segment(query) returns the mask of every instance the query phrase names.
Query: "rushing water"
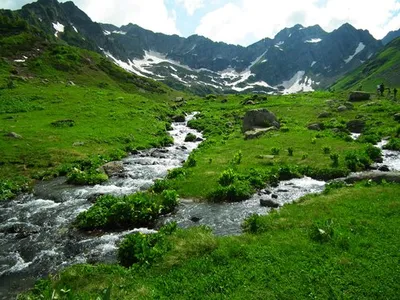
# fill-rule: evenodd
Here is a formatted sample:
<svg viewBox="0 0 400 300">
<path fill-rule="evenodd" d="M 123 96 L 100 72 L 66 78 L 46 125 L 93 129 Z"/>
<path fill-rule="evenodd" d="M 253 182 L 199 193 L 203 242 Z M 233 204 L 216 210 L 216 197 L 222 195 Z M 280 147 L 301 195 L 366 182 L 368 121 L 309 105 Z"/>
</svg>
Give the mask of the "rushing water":
<svg viewBox="0 0 400 300">
<path fill-rule="evenodd" d="M 36 186 L 34 194 L 22 196 L 15 200 L 0 204 L 0 299 L 9 299 L 19 291 L 31 287 L 36 279 L 75 263 L 96 262 L 115 262 L 116 244 L 123 236 L 136 231 L 147 232 L 153 231 L 145 228 L 99 235 L 87 235 L 73 230 L 69 227 L 78 214 L 92 206 L 88 198 L 94 195 L 105 194 L 124 195 L 147 189 L 158 178 L 164 177 L 169 169 L 180 167 L 200 142 L 188 143 L 183 141 L 187 134 L 192 133 L 201 138 L 200 133 L 188 128 L 186 123 L 173 123 L 173 129 L 170 133 L 174 139 L 174 145 L 168 148 L 147 150 L 124 159 L 124 171 L 122 175 L 111 179 L 105 184 L 92 187 L 78 187 L 65 184 L 65 178 L 58 178 L 49 182 L 44 182 Z M 188 200 L 182 200 L 176 213 L 164 218 L 162 222 L 176 221 L 181 227 L 189 227 L 199 225 L 206 225 L 211 227 L 216 235 L 229 235 L 240 234 L 241 230 L 240 225 L 246 217 L 254 213 L 267 214 L 272 209 L 260 206 L 260 200 L 270 199 L 280 206 L 293 202 L 310 193 L 319 193 L 324 190 L 326 182 L 305 178 L 283 181 L 276 187 L 263 189 L 246 202 L 223 204 L 198 203 Z M 391 170 L 400 170 L 400 152 L 383 150 L 383 162 L 376 167 L 386 165 Z M 383 141 L 377 145 L 381 149 L 387 142 Z M 353 139 L 357 139 L 360 135 L 352 134 Z M 194 118 L 194 113 L 186 119 Z"/>
<path fill-rule="evenodd" d="M 140 229 L 97 236 L 83 234 L 70 229 L 71 224 L 79 213 L 88 209 L 92 204 L 87 200 L 90 196 L 107 193 L 117 195 L 130 194 L 140 190 L 148 189 L 155 179 L 165 177 L 169 169 L 177 168 L 187 159 L 190 153 L 198 146 L 200 142 L 184 142 L 187 133 L 192 133 L 201 138 L 201 134 L 187 127 L 187 122 L 172 124 L 173 130 L 169 132 L 174 139 L 174 146 L 158 149 L 147 150 L 124 159 L 124 173 L 120 177 L 112 178 L 105 184 L 92 187 L 78 187 L 65 184 L 65 178 L 58 178 L 52 181 L 38 184 L 35 188 L 34 194 L 23 195 L 16 200 L 0 203 L 0 299 L 9 299 L 18 291 L 31 286 L 36 279 L 61 269 L 66 266 L 78 263 L 115 261 L 116 243 L 124 236 L 135 231 L 152 232 L 147 229 Z M 187 121 L 194 117 L 193 113 L 187 117 Z"/>
</svg>

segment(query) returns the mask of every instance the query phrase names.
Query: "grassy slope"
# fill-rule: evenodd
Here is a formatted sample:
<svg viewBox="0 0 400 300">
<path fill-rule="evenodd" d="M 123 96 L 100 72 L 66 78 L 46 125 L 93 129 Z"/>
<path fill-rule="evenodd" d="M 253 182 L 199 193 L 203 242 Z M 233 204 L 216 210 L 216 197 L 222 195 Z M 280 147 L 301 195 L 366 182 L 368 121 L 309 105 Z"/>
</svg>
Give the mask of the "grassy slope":
<svg viewBox="0 0 400 300">
<path fill-rule="evenodd" d="M 283 165 L 302 166 L 309 166 L 319 169 L 330 168 L 332 162 L 329 154 L 324 154 L 323 147 L 329 147 L 332 153 L 337 153 L 341 156 L 339 170 L 345 168 L 344 156 L 348 151 L 365 149 L 365 145 L 336 135 L 329 129 L 319 132 L 308 130 L 307 125 L 311 123 L 320 122 L 337 126 L 344 126 L 350 120 L 360 117 L 365 119 L 367 124 L 366 132 L 375 133 L 382 137 L 394 134 L 397 124 L 393 119 L 392 114 L 400 109 L 399 104 L 386 100 L 375 102 L 370 106 L 366 106 L 366 102 L 356 103 L 354 109 L 339 113 L 336 108 L 345 102 L 347 94 L 312 93 L 286 96 L 270 96 L 267 101 L 262 101 L 254 106 L 242 105 L 246 96 L 221 96 L 215 99 L 195 99 L 187 104 L 183 109 L 190 111 L 201 111 L 202 115 L 198 127 L 204 130 L 207 140 L 201 148 L 195 152 L 193 156 L 197 162 L 196 167 L 186 169 L 186 176 L 173 180 L 172 185 L 182 197 L 204 198 L 218 186 L 217 180 L 221 172 L 231 166 L 231 161 L 240 150 L 242 154 L 242 162 L 235 167 L 239 173 L 247 174 L 252 168 L 264 173 Z M 257 139 L 245 140 L 241 130 L 242 118 L 247 110 L 256 108 L 266 108 L 275 113 L 288 131 L 271 132 Z M 260 160 L 260 156 L 271 155 L 271 148 L 280 148 L 280 154 L 271 159 L 265 158 Z M 318 119 L 318 115 L 324 111 L 332 112 L 332 117 L 325 119 Z M 337 99 L 336 103 L 331 107 L 326 104 L 328 99 Z M 293 156 L 289 156 L 287 151 L 289 147 L 293 148 Z M 311 141 L 316 137 L 314 145 Z M 223 103 L 223 98 L 229 101 Z"/>
<path fill-rule="evenodd" d="M 373 57 L 364 64 L 340 80 L 332 86 L 332 89 L 337 90 L 345 90 L 358 89 L 361 85 L 364 90 L 370 92 L 376 92 L 376 86 L 383 82 L 388 87 L 392 88 L 397 87 L 398 90 L 400 86 L 400 39 L 396 39 L 384 47 L 386 48 Z"/>
<path fill-rule="evenodd" d="M 68 46 L 41 43 L 38 49 L 17 51 L 13 57 L 3 58 L 0 63 L 0 147 L 2 155 L 0 159 L 0 179 L 11 179 L 21 175 L 40 178 L 57 173 L 57 167 L 78 160 L 84 160 L 99 154 L 108 155 L 131 149 L 149 147 L 159 144 L 167 135 L 165 128 L 166 123 L 170 122 L 169 117 L 172 113 L 170 104 L 177 94 L 162 84 L 130 74 L 117 67 L 96 53 Z M 73 119 L 76 126 L 57 128 L 50 123 L 64 119 Z M 23 139 L 13 139 L 6 136 L 10 132 L 17 132 Z M 26 63 L 18 63 L 13 60 L 25 56 L 29 57 Z M 75 86 L 68 86 L 69 81 L 74 81 Z"/>
<path fill-rule="evenodd" d="M 174 238 L 174 248 L 153 266 L 128 269 L 112 265 L 91 266 L 87 265 L 71 267 L 49 281 L 39 283 L 35 292 L 21 299 L 39 299 L 40 295 L 50 295 L 54 291 L 67 290 L 66 299 L 93 299 L 105 289 L 111 286 L 111 299 L 245 299 L 306 299 L 310 298 L 333 299 L 397 299 L 400 279 L 399 232 L 400 218 L 399 185 L 383 185 L 369 187 L 361 185 L 356 187 L 334 190 L 322 196 L 307 196 L 297 204 L 287 205 L 279 211 L 261 218 L 262 230 L 257 235 L 217 238 L 198 229 L 180 232 Z M 316 229 L 333 230 L 333 236 L 325 242 L 311 236 Z"/>
</svg>

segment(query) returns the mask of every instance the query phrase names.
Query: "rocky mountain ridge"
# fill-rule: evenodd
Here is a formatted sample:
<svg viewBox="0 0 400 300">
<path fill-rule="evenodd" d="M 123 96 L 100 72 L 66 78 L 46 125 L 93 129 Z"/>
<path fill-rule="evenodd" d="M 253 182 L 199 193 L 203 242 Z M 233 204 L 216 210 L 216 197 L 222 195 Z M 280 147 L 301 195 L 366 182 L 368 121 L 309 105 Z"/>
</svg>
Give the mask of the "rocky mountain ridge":
<svg viewBox="0 0 400 300">
<path fill-rule="evenodd" d="M 153 32 L 132 24 L 120 27 L 109 24 L 101 24 L 94 22 L 72 2 L 59 3 L 55 0 L 38 0 L 37 2 L 29 4 L 16 12 L 31 24 L 43 30 L 54 39 L 61 40 L 69 44 L 103 53 L 115 63 L 133 73 L 161 81 L 176 89 L 192 91 L 198 94 L 236 92 L 277 92 L 288 93 L 326 88 L 342 76 L 360 66 L 382 48 L 382 42 L 376 40 L 367 30 L 358 30 L 349 24 L 345 24 L 330 33 L 326 32 L 319 26 L 304 27 L 300 25 L 283 29 L 272 39 L 266 38 L 247 47 L 216 42 L 198 35 L 193 35 L 187 38 Z"/>
</svg>

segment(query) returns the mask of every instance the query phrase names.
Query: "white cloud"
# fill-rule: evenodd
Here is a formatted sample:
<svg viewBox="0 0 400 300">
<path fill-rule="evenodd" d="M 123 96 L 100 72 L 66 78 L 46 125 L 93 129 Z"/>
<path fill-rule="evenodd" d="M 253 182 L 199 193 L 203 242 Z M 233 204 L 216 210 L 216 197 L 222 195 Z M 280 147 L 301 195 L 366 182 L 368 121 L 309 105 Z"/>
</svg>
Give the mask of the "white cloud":
<svg viewBox="0 0 400 300">
<path fill-rule="evenodd" d="M 332 31 L 344 23 L 349 22 L 356 28 L 367 29 L 377 38 L 382 38 L 388 31 L 400 29 L 400 22 L 398 14 L 400 7 L 400 0 L 380 0 L 378 4 L 376 1 L 354 0 L 304 0 L 300 1 L 286 0 L 273 1 L 241 0 L 236 3 L 230 3 L 204 16 L 196 30 L 197 34 L 206 36 L 214 40 L 237 44 L 246 44 L 268 37 L 273 37 L 279 31 L 285 27 L 290 27 L 298 23 L 307 26 L 318 24 L 328 31 Z"/>
<path fill-rule="evenodd" d="M 195 13 L 194 12 L 203 7 L 204 7 L 204 0 L 175 0 L 176 4 L 183 5 L 185 8 L 188 14 L 191 16 Z"/>
<path fill-rule="evenodd" d="M 176 26 L 176 14 L 169 12 L 165 4 L 164 0 L 113 0 L 72 0 L 78 7 L 89 15 L 94 21 L 113 24 L 118 26 L 133 23 L 150 30 L 157 32 L 162 32 L 168 34 L 180 34 L 180 33 Z M 33 0 L 0 0 L 0 8 L 18 9 L 23 5 L 32 2 L 36 2 Z M 60 2 L 65 2 L 68 0 L 60 0 Z"/>
<path fill-rule="evenodd" d="M 74 3 L 89 15 L 94 21 L 110 23 L 118 26 L 133 23 L 150 30 L 157 32 L 162 32 L 168 34 L 178 34 L 180 33 L 176 26 L 176 16 L 173 12 L 169 12 L 163 0 L 153 0 L 149 1 L 137 0 L 120 0 L 116 1 L 104 0 L 74 0 Z"/>
</svg>

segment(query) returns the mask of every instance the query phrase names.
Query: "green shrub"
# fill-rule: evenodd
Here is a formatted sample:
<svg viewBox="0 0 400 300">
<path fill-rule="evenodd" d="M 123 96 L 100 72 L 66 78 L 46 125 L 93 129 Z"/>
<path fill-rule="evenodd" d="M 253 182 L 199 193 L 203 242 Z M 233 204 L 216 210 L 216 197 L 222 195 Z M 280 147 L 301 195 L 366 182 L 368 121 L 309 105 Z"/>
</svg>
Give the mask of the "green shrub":
<svg viewBox="0 0 400 300">
<path fill-rule="evenodd" d="M 64 120 L 60 120 L 52 122 L 51 125 L 54 127 L 60 128 L 67 127 L 73 127 L 75 125 L 75 121 L 74 120 L 66 119 Z"/>
<path fill-rule="evenodd" d="M 97 199 L 96 203 L 88 210 L 79 214 L 77 217 L 75 224 L 80 229 L 86 230 L 101 229 L 105 230 L 126 229 L 144 226 L 153 226 L 159 216 L 165 214 L 172 212 L 178 204 L 178 196 L 176 192 L 171 190 L 164 190 L 161 195 L 148 192 L 139 192 L 129 196 L 117 197 L 110 195 L 103 196 Z"/>
<path fill-rule="evenodd" d="M 262 220 L 262 216 L 261 216 L 257 214 L 252 214 L 252 215 L 246 218 L 241 225 L 243 232 L 252 234 L 261 233 L 261 231 L 264 231 Z"/>
<path fill-rule="evenodd" d="M 12 180 L 8 180 L 0 179 L 0 201 L 7 200 L 8 200 L 15 197 L 16 196 L 20 193 L 27 191 L 29 187 L 27 179 L 23 177 L 19 177 Z"/>
<path fill-rule="evenodd" d="M 299 178 L 300 176 L 301 175 L 297 166 L 283 166 L 278 169 L 277 173 L 279 180 L 289 180 L 295 178 Z"/>
<path fill-rule="evenodd" d="M 234 156 L 233 160 L 230 162 L 235 165 L 239 165 L 241 163 L 243 156 L 242 151 L 239 150 Z"/>
<path fill-rule="evenodd" d="M 373 161 L 377 161 L 381 160 L 382 154 L 382 150 L 372 145 L 368 145 L 366 149 L 366 152 L 369 158 Z"/>
<path fill-rule="evenodd" d="M 280 149 L 275 147 L 271 148 L 271 154 L 274 155 L 279 155 L 280 151 Z"/>
<path fill-rule="evenodd" d="M 248 181 L 240 181 L 236 180 L 235 182 L 227 186 L 220 186 L 214 191 L 210 193 L 208 197 L 210 201 L 217 202 L 238 202 L 249 199 L 252 195 L 254 191 Z"/>
<path fill-rule="evenodd" d="M 186 173 L 184 169 L 182 168 L 177 168 L 175 169 L 169 170 L 168 172 L 167 179 L 174 179 L 179 177 L 183 177 L 186 176 Z"/>
<path fill-rule="evenodd" d="M 389 150 L 400 151 L 400 138 L 391 138 L 388 143 L 388 144 L 385 145 L 384 148 L 385 149 Z"/>
<path fill-rule="evenodd" d="M 67 175 L 67 181 L 69 184 L 82 185 L 93 185 L 100 184 L 108 180 L 108 176 L 104 173 L 98 172 L 94 170 L 84 171 L 79 170 L 81 169 L 75 168 Z"/>
<path fill-rule="evenodd" d="M 332 240 L 334 235 L 333 222 L 332 220 L 328 220 L 324 223 L 316 223 L 311 227 L 309 235 L 311 240 L 316 241 L 314 242 L 324 243 L 328 242 Z"/>
<path fill-rule="evenodd" d="M 335 153 L 334 153 L 330 155 L 330 158 L 332 162 L 332 166 L 334 167 L 338 167 L 339 165 L 339 154 Z"/>
<path fill-rule="evenodd" d="M 346 165 L 350 170 L 354 172 L 358 171 L 363 170 L 371 164 L 371 161 L 368 156 L 364 153 L 353 151 L 349 152 L 347 152 L 345 156 L 345 161 Z"/>
<path fill-rule="evenodd" d="M 330 154 L 331 152 L 331 147 L 327 146 L 324 146 L 322 149 L 324 154 Z"/>
<path fill-rule="evenodd" d="M 233 169 L 229 168 L 230 169 L 225 170 L 221 173 L 219 177 L 218 182 L 221 186 L 228 186 L 234 183 L 235 179 L 236 179 L 237 175 Z"/>
<path fill-rule="evenodd" d="M 195 167 L 197 164 L 197 160 L 192 156 L 194 155 L 190 155 L 188 159 L 185 164 L 185 166 L 190 167 Z"/>
<path fill-rule="evenodd" d="M 370 134 L 363 133 L 357 140 L 358 142 L 365 143 L 369 143 L 375 145 L 379 142 L 380 142 L 381 138 L 377 134 L 373 133 L 368 133 Z"/>
<path fill-rule="evenodd" d="M 176 223 L 171 223 L 161 228 L 158 233 L 150 234 L 136 233 L 126 236 L 120 244 L 118 248 L 118 260 L 121 265 L 128 268 L 135 264 L 144 264 L 148 265 L 167 252 L 171 248 L 166 237 L 172 234 L 176 229 Z"/>
<path fill-rule="evenodd" d="M 150 190 L 156 193 L 160 193 L 170 188 L 170 182 L 168 180 L 160 179 L 156 179 L 154 183 Z"/>
</svg>

